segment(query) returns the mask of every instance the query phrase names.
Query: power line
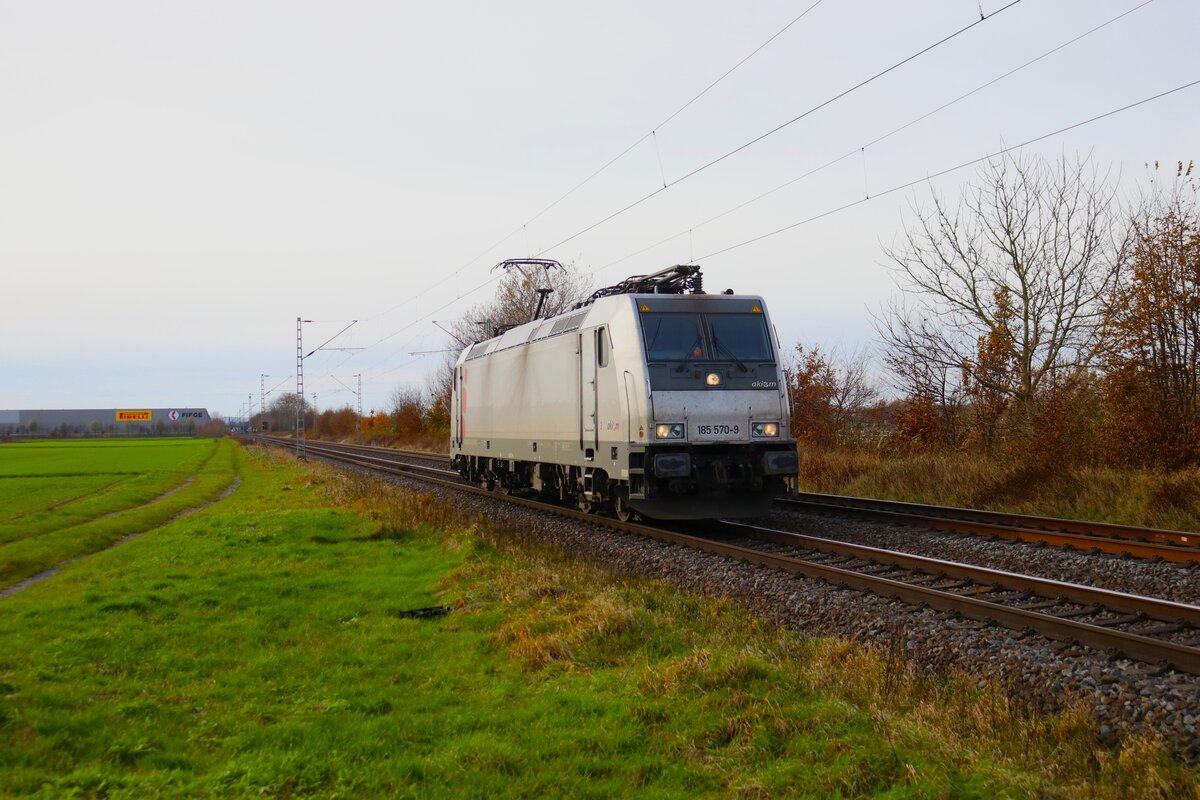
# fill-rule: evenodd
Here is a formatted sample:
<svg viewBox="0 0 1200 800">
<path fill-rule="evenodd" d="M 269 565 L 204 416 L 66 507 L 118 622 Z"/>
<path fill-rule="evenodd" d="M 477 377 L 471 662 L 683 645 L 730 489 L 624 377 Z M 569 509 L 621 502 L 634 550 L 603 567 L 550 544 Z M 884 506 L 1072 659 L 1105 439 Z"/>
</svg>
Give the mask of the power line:
<svg viewBox="0 0 1200 800">
<path fill-rule="evenodd" d="M 350 328 L 357 324 L 358 320 L 352 320 L 350 323 L 323 343 L 306 354 L 302 357 L 306 358 L 312 355 L 319 350 L 328 349 L 326 346 L 333 341 Z M 315 320 L 304 320 L 304 322 L 315 322 Z M 349 348 L 333 348 L 340 350 L 345 350 Z"/>
<path fill-rule="evenodd" d="M 668 124 L 689 107 L 723 81 L 730 75 L 821 4 L 824 0 L 817 0 L 787 24 L 690 99 L 626 148 L 527 221 L 526 225 L 532 223 L 588 183 L 645 141 L 653 137 L 657 131 Z"/>
<path fill-rule="evenodd" d="M 1200 84 L 1198 79 L 1152 96 L 1025 141 L 1020 143 L 925 176 L 881 191 L 870 197 L 864 197 L 805 219 L 699 257 L 698 261 L 717 256 L 824 218 L 870 201 L 917 185 L 1030 145 L 1168 96 Z"/>
<path fill-rule="evenodd" d="M 881 191 L 869 197 L 863 197 L 796 222 L 701 256 L 695 261 L 701 261 L 718 256 L 811 223 L 863 204 L 991 159 L 1124 112 L 1180 92 L 1200 84 L 1200 78 L 1151 96 L 1027 140 L 985 155 Z M 419 357 L 379 374 L 384 375 L 419 361 Z M 456 300 L 452 299 L 430 313 L 428 317 L 450 305 Z M 477 291 L 498 278 L 492 278 L 476 287 L 471 292 Z"/>
<path fill-rule="evenodd" d="M 716 165 L 767 138 L 925 54 L 1024 1 L 1011 0 L 1011 2 L 929 45 L 837 94 L 783 123 L 696 168 L 689 172 L 578 231 L 557 243 L 536 254 L 541 256 L 563 245 L 638 206 L 662 192 Z"/>
<path fill-rule="evenodd" d="M 1012 0 L 999 9 L 976 20 L 864 80 L 848 88 L 797 116 L 697 168 L 613 213 L 536 254 L 540 256 L 574 239 L 637 206 L 656 195 L 721 162 L 870 83 L 1024 1 Z M 656 128 L 671 120 L 792 25 L 816 7 L 822 0 L 818 0 L 780 31 L 671 115 Z M 363 348 L 369 350 L 391 339 L 432 315 L 417 315 L 412 322 Z M 455 271 L 453 277 L 502 242 L 521 232 L 528 223 L 525 223 L 467 264 Z M 654 134 L 652 130 L 583 182 L 589 181 L 639 143 Z M 495 280 L 491 278 L 467 291 L 466 296 L 472 294 Z M 465 295 L 460 294 L 430 313 L 441 311 Z M 448 275 L 425 291 L 430 291 L 450 279 Z"/>
<path fill-rule="evenodd" d="M 762 198 L 769 194 L 806 177 L 837 162 L 856 154 L 866 147 L 876 144 L 890 137 L 936 113 L 1015 73 L 1033 64 L 1095 32 L 1109 25 L 1152 2 L 1154 0 L 1144 0 L 1144 2 L 1096 27 L 1031 60 L 956 98 L 888 133 L 873 140 L 867 144 L 848 153 L 789 182 L 767 192 L 715 217 L 709 219 L 697 226 L 692 226 L 689 231 L 713 221 Z M 920 56 L 958 36 L 977 25 L 1018 4 L 1022 0 L 1014 0 L 990 14 L 984 15 L 979 19 L 913 54 L 882 71 L 812 108 L 777 127 L 736 148 L 679 178 L 667 184 L 668 188 L 720 162 L 811 114 L 815 111 L 860 88 Z M 412 322 L 385 336 L 363 349 L 371 349 L 391 339 L 445 309 L 463 297 L 474 293 L 494 282 L 498 278 L 492 277 L 470 289 L 465 294 L 461 293 L 434 309 L 424 314 L 419 314 Z M 704 256 L 701 258 L 709 258 L 749 244 L 810 222 L 815 221 L 829 215 L 865 202 L 869 198 L 863 198 L 791 225 L 765 234 Z M 1157 98 L 1157 96 L 1109 113 L 1077 124 L 1029 141 L 1017 146 L 1003 150 L 994 155 L 1002 154 L 1018 147 L 1026 146 L 1047 137 L 1068 131 L 1075 127 L 1099 120 L 1106 116 L 1125 110 Z M 619 211 L 558 243 L 553 247 L 558 247 L 631 208 L 659 193 L 663 189 L 659 189 L 627 206 Z M 926 177 L 923 181 L 979 162 L 993 156 L 986 156 Z M 915 181 L 879 192 L 874 197 L 884 196 L 914 185 L 921 181 Z M 414 358 L 390 368 L 378 375 L 386 375 L 399 370 L 414 363 L 420 359 Z M 682 235 L 682 231 L 650 247 L 651 248 Z M 497 243 L 499 244 L 522 230 L 518 228 L 509 236 Z M 338 364 L 335 370 L 354 356 L 352 354 Z M 805 13 L 812 10 L 816 5 L 807 8 Z M 486 251 L 475 258 L 476 260 L 486 254 Z M 639 254 L 650 248 L 646 248 L 633 255 Z M 1172 91 L 1177 91 L 1188 87 L 1184 86 Z M 703 94 L 703 92 L 692 100 L 689 104 Z M 789 26 L 800 18 L 798 16 Z M 687 104 L 678 111 L 683 111 Z M 544 250 L 539 255 L 548 252 Z M 624 260 L 631 255 L 619 260 Z"/>
<path fill-rule="evenodd" d="M 1168 96 L 1200 84 L 1200 79 L 1191 82 L 1064 127 L 1000 150 L 962 163 L 925 176 L 878 192 L 870 197 L 863 197 L 783 227 L 704 255 L 694 260 L 699 261 L 715 257 L 846 210 L 976 164 L 1030 145 Z M 412 360 L 384 372 L 380 375 L 388 374 L 409 365 L 419 359 Z M 429 314 L 437 313 L 455 301 L 451 300 Z M 491 280 L 477 286 L 474 291 L 488 284 Z"/>
<path fill-rule="evenodd" d="M 880 136 L 825 163 L 702 221 L 591 271 L 599 272 L 649 251 L 740 210 L 864 151 L 868 148 L 880 143 L 924 120 L 1031 66 L 1097 32 L 1150 4 L 1153 0 L 1145 0 L 1137 5 L 1114 17 L 1029 60 Z"/>
<path fill-rule="evenodd" d="M 477 255 L 415 296 L 423 295 L 442 285 L 459 274 L 505 242 L 522 232 L 530 225 L 622 159 L 639 145 L 654 136 L 656 132 L 667 125 L 688 108 L 714 88 L 821 4 L 825 0 L 817 0 L 749 53 L 643 135 L 586 177 L 523 223 L 485 249 Z M 392 312 L 410 301 L 405 301 L 369 318 L 374 319 Z M 475 287 L 471 292 L 481 287 Z"/>
</svg>

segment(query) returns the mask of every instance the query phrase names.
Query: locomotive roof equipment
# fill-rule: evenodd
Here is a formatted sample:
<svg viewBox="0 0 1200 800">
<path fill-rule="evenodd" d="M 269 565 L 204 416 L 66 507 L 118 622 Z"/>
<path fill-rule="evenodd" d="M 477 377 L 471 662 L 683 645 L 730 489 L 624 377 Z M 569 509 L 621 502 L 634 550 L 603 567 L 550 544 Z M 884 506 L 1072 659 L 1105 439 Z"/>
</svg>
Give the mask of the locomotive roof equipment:
<svg viewBox="0 0 1200 800">
<path fill-rule="evenodd" d="M 617 284 L 597 290 L 590 297 L 574 306 L 577 309 L 591 304 L 599 298 L 624 294 L 704 294 L 702 275 L 699 267 L 695 265 L 677 265 L 652 274 L 632 276 Z"/>
</svg>

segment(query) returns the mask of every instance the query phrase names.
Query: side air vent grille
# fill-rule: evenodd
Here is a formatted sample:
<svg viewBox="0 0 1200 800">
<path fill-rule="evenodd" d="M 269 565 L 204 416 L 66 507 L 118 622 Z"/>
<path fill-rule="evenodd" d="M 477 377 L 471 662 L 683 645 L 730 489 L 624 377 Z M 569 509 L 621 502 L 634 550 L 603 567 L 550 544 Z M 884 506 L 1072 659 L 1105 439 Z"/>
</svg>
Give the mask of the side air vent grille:
<svg viewBox="0 0 1200 800">
<path fill-rule="evenodd" d="M 474 359 L 486 354 L 495 343 L 495 339 L 474 344 L 467 356 L 467 360 Z"/>
<path fill-rule="evenodd" d="M 538 326 L 534 326 L 531 330 L 526 340 L 527 342 L 546 337 L 553 323 L 548 322 Z"/>
<path fill-rule="evenodd" d="M 555 321 L 549 332 L 550 336 L 578 329 L 587 313 L 585 310 L 584 312 L 573 314 L 568 316 L 562 317 Z"/>
</svg>

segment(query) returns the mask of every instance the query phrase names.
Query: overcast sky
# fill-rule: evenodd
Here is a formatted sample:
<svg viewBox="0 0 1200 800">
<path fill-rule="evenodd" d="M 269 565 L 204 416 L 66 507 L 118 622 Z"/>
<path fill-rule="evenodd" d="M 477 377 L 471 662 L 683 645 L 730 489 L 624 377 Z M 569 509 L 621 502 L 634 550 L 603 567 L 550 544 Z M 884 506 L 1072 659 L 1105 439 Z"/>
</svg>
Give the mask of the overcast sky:
<svg viewBox="0 0 1200 800">
<path fill-rule="evenodd" d="M 432 320 L 449 321 L 489 295 L 495 262 L 536 253 L 593 271 L 597 286 L 683 262 L 700 262 L 709 288 L 765 295 L 782 339 L 851 350 L 872 344 L 871 314 L 896 291 L 883 252 L 933 190 L 952 198 L 976 174 L 973 166 L 889 195 L 888 190 L 1200 79 L 1195 41 L 1200 5 L 1193 0 L 1025 0 L 1001 11 L 1008 0 L 825 0 L 785 30 L 814 0 L 738 2 L 457 2 L 239 3 L 0 2 L 0 408 L 201 406 L 234 417 L 265 386 L 293 388 L 296 316 L 306 318 L 305 343 L 313 347 L 359 319 L 335 344 L 364 350 L 317 352 L 305 362 L 306 390 L 322 408 L 350 403 L 361 372 L 366 408 L 381 408 L 395 387 L 421 383 L 446 340 Z M 1146 186 L 1148 162 L 1200 158 L 1200 86 L 1031 144 L 1031 154 L 1089 154 L 1131 197 Z M 981 18 L 995 16 L 708 169 L 679 179 Z M 874 145 L 866 144 L 1135 7 L 1121 19 Z M 699 224 L 850 152 L 851 156 L 710 224 Z M 741 248 L 725 248 L 870 196 L 871 200 Z M 628 153 L 544 214 L 540 212 L 639 139 Z M 671 115 L 776 34 L 773 40 L 676 116 Z M 664 185 L 670 187 L 606 223 L 574 235 Z"/>
</svg>

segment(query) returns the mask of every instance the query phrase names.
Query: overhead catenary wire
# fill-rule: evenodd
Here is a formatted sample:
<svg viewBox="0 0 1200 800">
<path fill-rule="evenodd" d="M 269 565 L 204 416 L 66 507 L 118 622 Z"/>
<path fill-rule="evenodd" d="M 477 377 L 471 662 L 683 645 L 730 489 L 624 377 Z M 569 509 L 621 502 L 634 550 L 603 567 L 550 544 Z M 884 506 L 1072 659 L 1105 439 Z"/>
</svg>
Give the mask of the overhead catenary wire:
<svg viewBox="0 0 1200 800">
<path fill-rule="evenodd" d="M 696 225 L 690 226 L 688 230 L 672 236 L 644 249 L 605 266 L 609 266 L 632 257 L 672 239 L 677 238 L 684 233 L 690 234 L 693 230 L 747 205 L 769 194 L 806 177 L 826 167 L 859 153 L 863 150 L 888 138 L 946 108 L 1031 65 L 1086 37 L 1149 4 L 1154 0 L 1144 0 L 1140 4 L 1104 22 L 1050 50 L 1034 58 L 959 96 L 887 133 L 875 138 L 866 144 L 855 148 L 846 154 L 791 181 L 754 198 L 710 219 Z M 842 96 L 857 88 L 864 86 L 871 81 L 889 72 L 941 44 L 963 33 L 978 24 L 1018 4 L 1022 0 L 1014 0 L 990 14 L 982 16 L 980 20 L 974 22 L 943 38 L 901 61 L 843 92 L 818 106 L 813 108 L 739 147 L 715 159 L 668 184 L 668 188 L 673 185 L 727 158 L 788 125 L 805 117 L 821 106 L 827 105 Z M 459 293 L 449 300 L 424 314 L 417 314 L 413 321 L 362 349 L 368 350 L 378 346 L 420 323 L 452 305 L 461 298 L 475 293 L 499 279 L 493 276 L 465 292 Z M 732 249 L 747 245 L 761 238 L 766 238 L 794 227 L 811 222 L 842 210 L 849 208 L 867 201 L 865 197 L 855 202 L 845 205 L 786 227 L 763 235 L 701 257 L 706 258 L 715 256 Z M 419 357 L 409 359 L 388 369 L 376 376 L 380 377 L 398 371 L 418 361 Z M 1018 146 L 1025 146 L 1041 139 L 1063 132 L 1095 120 L 1101 119 L 1105 114 L 1092 120 L 1088 120 L 1027 142 Z M 914 181 L 899 187 L 895 187 L 875 194 L 870 199 L 881 197 L 920 182 Z M 978 162 L 984 159 L 976 159 L 964 165 L 960 165 L 935 174 L 940 175 Z M 346 359 L 341 360 L 335 369 L 343 364 L 358 354 L 349 354 Z M 496 246 L 522 230 L 522 228 L 517 228 L 513 233 L 498 242 Z M 581 231 L 556 245 L 554 247 L 560 246 L 585 231 Z M 601 224 L 613 215 L 598 223 L 594 224 L 588 229 L 594 228 L 597 224 Z M 1118 113 L 1125 108 L 1122 108 L 1109 113 Z M 487 250 L 475 259 L 476 260 L 487 252 Z M 1144 103 L 1156 98 L 1148 98 Z M 378 363 L 369 369 L 379 366 Z M 544 250 L 538 256 L 548 251 Z M 810 6 L 809 11 L 816 5 Z"/>
<path fill-rule="evenodd" d="M 528 249 L 527 227 L 564 201 L 623 158 L 686 110 L 824 2 L 824 0 L 815 0 L 799 14 L 746 55 L 644 134 L 520 225 L 441 279 L 427 287 L 417 294 L 427 293 L 447 282 L 452 277 L 456 280 L 460 273 L 524 230 L 526 234 L 526 244 Z M 366 319 L 372 320 L 390 313 L 406 304 L 406 300 Z M 664 172 L 663 180 L 665 186 L 666 181 Z"/>
<path fill-rule="evenodd" d="M 1020 149 L 1036 143 L 1177 93 L 1200 84 L 1200 78 L 1174 88 L 1050 132 L 982 156 L 878 192 L 872 198 L 861 198 L 780 228 L 762 234 L 733 245 L 712 252 L 700 257 L 699 261 L 718 256 L 810 223 L 881 197 L 895 193 Z"/>
<path fill-rule="evenodd" d="M 1017 5 L 1024 0 L 1013 0 L 993 12 L 949 34 L 901 60 L 823 101 L 792 118 L 697 167 L 672 181 L 579 230 L 537 254 L 542 256 L 606 223 L 671 188 L 747 149 L 871 83 Z"/>
<path fill-rule="evenodd" d="M 859 198 L 796 222 L 706 254 L 694 259 L 699 262 L 709 259 L 847 210 L 982 162 L 1031 145 L 1044 140 L 1096 122 L 1191 88 L 1200 84 L 1198 79 L 1089 118 L 1054 130 L 1022 142 L 918 178 L 874 193 L 870 198 Z"/>
<path fill-rule="evenodd" d="M 663 128 L 733 73 L 821 4 L 825 0 L 816 0 L 774 34 L 744 57 L 642 136 L 627 147 L 565 193 L 532 217 L 524 224 L 531 224 L 623 158 L 635 148 L 650 138 L 654 137 L 657 131 Z"/>
<path fill-rule="evenodd" d="M 350 323 L 323 343 L 306 354 L 302 357 L 306 358 L 312 355 L 316 352 L 324 348 L 330 343 L 336 339 L 356 324 L 357 324 L 358 320 L 352 320 Z"/>
<path fill-rule="evenodd" d="M 1198 79 L 1171 89 L 1055 130 L 1002 149 L 877 192 L 869 198 L 859 198 L 796 222 L 706 254 L 694 260 L 701 262 L 811 223 L 951 173 L 1028 146 L 1044 140 L 1096 122 L 1191 88 L 1200 84 Z M 376 375 L 376 378 L 392 373 L 419 360 L 419 356 Z M 455 301 L 451 300 L 440 308 L 444 308 Z"/>
<path fill-rule="evenodd" d="M 989 14 L 962 27 L 910 55 L 768 131 L 690 171 L 681 177 L 669 182 L 664 182 L 663 186 L 569 236 L 555 244 L 536 253 L 535 256 L 542 256 L 641 204 L 658 194 L 684 181 L 750 147 L 844 97 L 974 28 L 1024 1 L 1011 0 L 1006 4 Z M 778 33 L 758 48 L 667 118 L 663 124 L 671 120 L 787 29 L 819 4 L 818 0 Z M 418 314 L 413 321 L 363 348 L 369 350 L 391 339 L 430 316 Z M 462 297 L 472 294 L 493 282 L 493 278 L 482 283 L 435 309 L 433 313 L 437 313 Z M 492 249 L 523 230 L 528 222 L 513 231 L 471 262 L 473 263 Z M 653 129 L 627 150 L 654 134 L 660 125 Z M 453 277 L 449 275 L 428 289 L 434 288 Z M 612 160 L 618 160 L 623 153 Z M 547 208 L 534 217 L 540 216 Z M 607 168 L 607 163 L 600 171 Z"/>
<path fill-rule="evenodd" d="M 865 170 L 865 150 L 872 147 L 957 104 L 1009 77 L 1092 35 L 1150 4 L 1155 0 L 1143 0 L 1139 4 L 1007 71 L 873 139 L 793 178 L 737 204 L 717 214 L 614 260 L 592 270 L 592 274 L 599 272 L 638 256 L 681 237 L 686 234 L 691 237 L 694 231 L 758 202 L 767 197 L 817 174 L 858 154 L 863 153 Z"/>
</svg>

